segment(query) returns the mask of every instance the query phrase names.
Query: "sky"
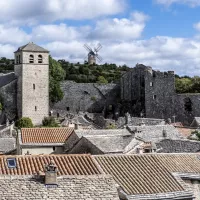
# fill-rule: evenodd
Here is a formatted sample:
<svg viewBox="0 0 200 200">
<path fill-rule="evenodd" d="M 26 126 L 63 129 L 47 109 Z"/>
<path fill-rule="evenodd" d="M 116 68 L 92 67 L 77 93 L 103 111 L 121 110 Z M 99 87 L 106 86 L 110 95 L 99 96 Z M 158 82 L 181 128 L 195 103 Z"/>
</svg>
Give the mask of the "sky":
<svg viewBox="0 0 200 200">
<path fill-rule="evenodd" d="M 134 67 L 138 63 L 150 66 L 154 69 L 162 71 L 174 71 L 177 75 L 200 76 L 200 0 L 0 0 L 0 5 L 1 9 L 0 16 L 0 57 L 14 58 L 13 52 L 19 47 L 29 42 L 33 42 L 49 50 L 52 57 L 56 59 L 64 59 L 74 63 L 78 62 L 83 63 L 88 51 L 82 46 L 87 43 L 91 48 L 95 48 L 99 42 L 103 47 L 98 53 L 103 59 L 102 63 L 115 63 L 118 65 L 126 64 L 130 67 Z"/>
</svg>

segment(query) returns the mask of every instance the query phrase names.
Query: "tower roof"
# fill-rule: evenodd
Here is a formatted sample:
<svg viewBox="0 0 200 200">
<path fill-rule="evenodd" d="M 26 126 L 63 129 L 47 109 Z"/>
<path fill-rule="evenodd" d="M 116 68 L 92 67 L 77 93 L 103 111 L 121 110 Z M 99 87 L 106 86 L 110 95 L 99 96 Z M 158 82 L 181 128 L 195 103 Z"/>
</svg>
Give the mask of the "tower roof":
<svg viewBox="0 0 200 200">
<path fill-rule="evenodd" d="M 18 48 L 18 50 L 14 52 L 24 51 L 31 52 L 47 52 L 48 54 L 49 51 L 45 49 L 44 48 L 37 45 L 32 42 L 29 42 L 29 43 Z"/>
</svg>

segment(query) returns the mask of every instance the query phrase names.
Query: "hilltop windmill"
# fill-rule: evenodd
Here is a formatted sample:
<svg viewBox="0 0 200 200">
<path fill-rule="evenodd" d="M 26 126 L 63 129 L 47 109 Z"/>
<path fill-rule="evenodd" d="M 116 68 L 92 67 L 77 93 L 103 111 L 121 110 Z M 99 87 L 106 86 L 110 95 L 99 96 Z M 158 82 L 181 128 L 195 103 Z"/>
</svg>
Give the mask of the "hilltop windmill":
<svg viewBox="0 0 200 200">
<path fill-rule="evenodd" d="M 95 47 L 93 51 L 91 47 L 90 47 L 86 44 L 84 44 L 84 48 L 89 52 L 88 55 L 88 64 L 91 65 L 96 63 L 96 58 L 100 63 L 102 60 L 102 59 L 98 54 L 97 52 L 102 48 L 102 45 L 99 43 L 96 48 Z"/>
</svg>

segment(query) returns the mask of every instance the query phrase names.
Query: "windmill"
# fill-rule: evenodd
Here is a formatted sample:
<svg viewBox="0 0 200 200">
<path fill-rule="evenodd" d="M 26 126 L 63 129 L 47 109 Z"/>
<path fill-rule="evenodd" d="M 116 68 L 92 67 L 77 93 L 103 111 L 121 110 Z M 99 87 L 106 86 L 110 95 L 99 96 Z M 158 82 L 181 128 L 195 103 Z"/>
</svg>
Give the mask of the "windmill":
<svg viewBox="0 0 200 200">
<path fill-rule="evenodd" d="M 88 56 L 88 64 L 91 65 L 96 63 L 96 59 L 100 62 L 102 61 L 102 57 L 99 56 L 97 52 L 102 48 L 102 46 L 99 42 L 97 46 L 93 51 L 91 47 L 90 47 L 86 44 L 84 44 L 84 48 L 89 52 L 87 58 Z"/>
</svg>

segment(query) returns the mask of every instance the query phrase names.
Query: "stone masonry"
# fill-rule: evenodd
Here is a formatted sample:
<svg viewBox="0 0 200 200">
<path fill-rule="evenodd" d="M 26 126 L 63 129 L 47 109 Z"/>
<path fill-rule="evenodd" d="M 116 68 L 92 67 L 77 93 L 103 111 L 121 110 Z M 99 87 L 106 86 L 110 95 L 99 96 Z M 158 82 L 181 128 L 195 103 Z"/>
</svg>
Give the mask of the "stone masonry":
<svg viewBox="0 0 200 200">
<path fill-rule="evenodd" d="M 129 111 L 133 116 L 143 116 L 149 118 L 158 118 L 168 120 L 166 119 L 170 118 L 172 122 L 177 121 L 181 121 L 186 125 L 190 125 L 192 121 L 195 116 L 200 116 L 200 94 L 176 94 L 175 89 L 175 76 L 173 71 L 163 72 L 152 70 L 152 68 L 145 66 L 141 64 L 137 64 L 135 68 L 132 69 L 121 77 L 121 98 L 125 105 L 128 105 Z"/>
<path fill-rule="evenodd" d="M 48 200 L 52 199 L 57 200 L 57 199 L 78 200 L 119 200 L 118 193 L 117 194 L 116 184 L 112 177 L 107 175 L 97 176 L 72 176 L 58 177 L 58 186 L 46 187 L 44 181 L 35 179 L 31 177 L 27 176 L 1 176 L 0 179 L 1 186 L 0 191 L 1 200 L 14 200 L 19 199 L 28 200 L 32 199 L 43 200 Z"/>
<path fill-rule="evenodd" d="M 17 95 L 17 102 L 18 116 L 19 118 L 24 117 L 30 117 L 35 125 L 38 125 L 42 123 L 43 118 L 49 114 L 49 59 L 49 55 L 47 50 L 43 50 L 40 46 L 37 51 L 38 46 L 33 44 L 34 43 L 30 43 L 20 48 L 15 53 L 15 74 L 18 78 Z M 39 61 L 39 57 L 41 57 L 41 61 Z M 31 61 L 31 57 L 33 60 Z"/>
</svg>

